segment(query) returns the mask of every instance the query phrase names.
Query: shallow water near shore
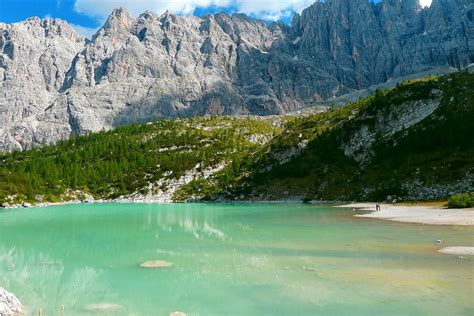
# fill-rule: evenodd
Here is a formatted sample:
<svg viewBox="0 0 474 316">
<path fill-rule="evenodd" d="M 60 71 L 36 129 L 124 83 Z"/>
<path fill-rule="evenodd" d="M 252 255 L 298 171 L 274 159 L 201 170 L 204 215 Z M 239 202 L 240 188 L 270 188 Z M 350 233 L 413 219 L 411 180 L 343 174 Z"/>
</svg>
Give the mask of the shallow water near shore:
<svg viewBox="0 0 474 316">
<path fill-rule="evenodd" d="M 37 315 L 39 308 L 43 309 L 43 315 L 60 315 L 60 305 L 65 304 L 65 315 L 92 315 L 91 307 L 110 307 L 109 315 L 165 315 L 180 310 L 188 315 L 443 315 L 470 315 L 474 314 L 473 291 L 474 258 L 437 253 L 438 249 L 447 246 L 474 246 L 473 227 L 434 226 L 406 224 L 353 217 L 353 210 L 332 208 L 328 205 L 272 204 L 87 204 L 0 211 L 0 285 L 14 293 L 26 307 L 28 315 Z M 174 264 L 166 268 L 142 268 L 139 264 L 150 260 L 160 260 Z"/>
</svg>

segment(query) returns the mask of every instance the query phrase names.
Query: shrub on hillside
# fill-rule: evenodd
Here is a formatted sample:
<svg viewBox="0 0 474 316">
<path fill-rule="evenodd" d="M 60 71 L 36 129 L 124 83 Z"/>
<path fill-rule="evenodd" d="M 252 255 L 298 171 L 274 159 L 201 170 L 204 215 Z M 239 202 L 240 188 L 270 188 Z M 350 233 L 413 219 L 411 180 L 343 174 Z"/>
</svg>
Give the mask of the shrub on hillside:
<svg viewBox="0 0 474 316">
<path fill-rule="evenodd" d="M 449 200 L 448 201 L 448 207 L 451 208 L 469 208 L 474 207 L 474 192 L 470 192 L 472 193 L 466 193 L 458 194 L 451 196 Z"/>
</svg>

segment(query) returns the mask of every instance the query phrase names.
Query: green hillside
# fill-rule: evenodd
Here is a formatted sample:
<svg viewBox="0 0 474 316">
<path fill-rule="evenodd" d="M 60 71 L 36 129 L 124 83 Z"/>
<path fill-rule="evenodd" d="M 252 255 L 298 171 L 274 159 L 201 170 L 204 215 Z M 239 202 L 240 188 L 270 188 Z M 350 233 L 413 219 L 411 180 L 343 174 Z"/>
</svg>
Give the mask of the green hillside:
<svg viewBox="0 0 474 316">
<path fill-rule="evenodd" d="M 277 199 L 303 196 L 308 199 L 332 200 L 336 199 L 353 200 L 383 200 L 388 197 L 406 199 L 428 199 L 445 198 L 451 194 L 472 188 L 474 179 L 474 75 L 467 72 L 461 72 L 447 77 L 429 78 L 403 84 L 390 91 L 383 92 L 379 91 L 373 96 L 340 109 L 303 119 L 280 135 L 253 157 L 247 160 L 245 174 L 229 192 L 228 197 L 243 195 L 247 198 L 264 196 L 270 199 Z M 280 159 L 306 142 L 306 146 L 286 162 L 282 163 Z M 353 152 L 348 154 L 351 147 Z"/>
<path fill-rule="evenodd" d="M 358 200 L 381 200 L 391 198 L 414 200 L 445 198 L 454 193 L 472 191 L 474 176 L 474 75 L 466 71 L 435 79 L 435 77 L 404 83 L 389 91 L 377 91 L 373 96 L 343 107 L 318 114 L 261 118 L 247 117 L 211 117 L 160 121 L 142 125 L 134 125 L 62 141 L 55 145 L 22 152 L 14 152 L 0 157 L 0 203 L 10 203 L 57 201 L 84 198 L 86 194 L 98 199 L 171 196 L 173 200 L 275 200 L 281 199 Z"/>
<path fill-rule="evenodd" d="M 195 170 L 196 174 L 208 167 L 215 166 L 222 162 L 238 161 L 259 148 L 259 142 L 265 142 L 281 129 L 276 124 L 279 120 L 252 118 L 207 117 L 182 120 L 165 120 L 142 125 L 133 125 L 106 132 L 101 132 L 62 141 L 55 145 L 22 152 L 15 152 L 0 157 L 0 202 L 13 203 L 47 201 L 53 202 L 81 198 L 90 193 L 94 198 L 111 199 L 133 193 L 147 194 L 151 183 L 155 183 L 160 179 L 176 179 L 182 177 L 188 170 Z"/>
</svg>

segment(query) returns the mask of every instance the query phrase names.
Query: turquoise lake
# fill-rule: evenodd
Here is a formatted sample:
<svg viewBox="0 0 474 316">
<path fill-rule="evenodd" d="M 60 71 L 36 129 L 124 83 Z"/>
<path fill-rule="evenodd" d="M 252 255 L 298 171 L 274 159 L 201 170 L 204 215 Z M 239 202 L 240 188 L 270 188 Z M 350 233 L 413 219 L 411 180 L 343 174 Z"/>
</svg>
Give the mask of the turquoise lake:
<svg viewBox="0 0 474 316">
<path fill-rule="evenodd" d="M 408 224 L 353 217 L 354 211 L 321 205 L 282 204 L 85 204 L 0 211 L 0 285 L 17 295 L 27 310 L 26 315 L 37 315 L 40 308 L 44 315 L 60 315 L 60 305 L 65 305 L 64 315 L 165 315 L 177 310 L 191 315 L 474 315 L 474 258 L 439 254 L 438 249 L 447 246 L 474 246 L 473 228 Z M 148 260 L 163 260 L 173 263 L 172 268 L 142 269 L 139 264 Z M 90 312 L 91 304 L 113 304 L 114 311 Z"/>
</svg>

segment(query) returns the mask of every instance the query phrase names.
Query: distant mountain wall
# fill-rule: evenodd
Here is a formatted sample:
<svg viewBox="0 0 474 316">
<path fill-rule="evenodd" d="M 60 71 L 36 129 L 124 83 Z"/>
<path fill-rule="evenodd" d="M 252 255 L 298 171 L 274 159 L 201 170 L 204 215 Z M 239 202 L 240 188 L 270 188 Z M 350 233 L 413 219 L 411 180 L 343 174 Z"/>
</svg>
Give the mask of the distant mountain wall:
<svg viewBox="0 0 474 316">
<path fill-rule="evenodd" d="M 0 24 L 0 150 L 24 149 L 65 138 L 135 122 L 144 122 L 159 118 L 196 116 L 210 114 L 280 114 L 299 109 L 305 105 L 324 101 L 396 78 L 444 67 L 461 68 L 474 62 L 474 5 L 471 0 L 434 0 L 430 8 L 422 9 L 416 0 L 387 0 L 374 4 L 366 0 L 328 0 L 315 3 L 294 18 L 291 26 L 277 23 L 269 24 L 241 14 L 219 14 L 202 17 L 180 17 L 167 12 L 160 16 L 148 11 L 134 19 L 122 8 L 114 10 L 104 25 L 90 41 L 79 36 L 66 22 L 59 20 L 31 18 L 23 22 L 8 25 Z"/>
</svg>

